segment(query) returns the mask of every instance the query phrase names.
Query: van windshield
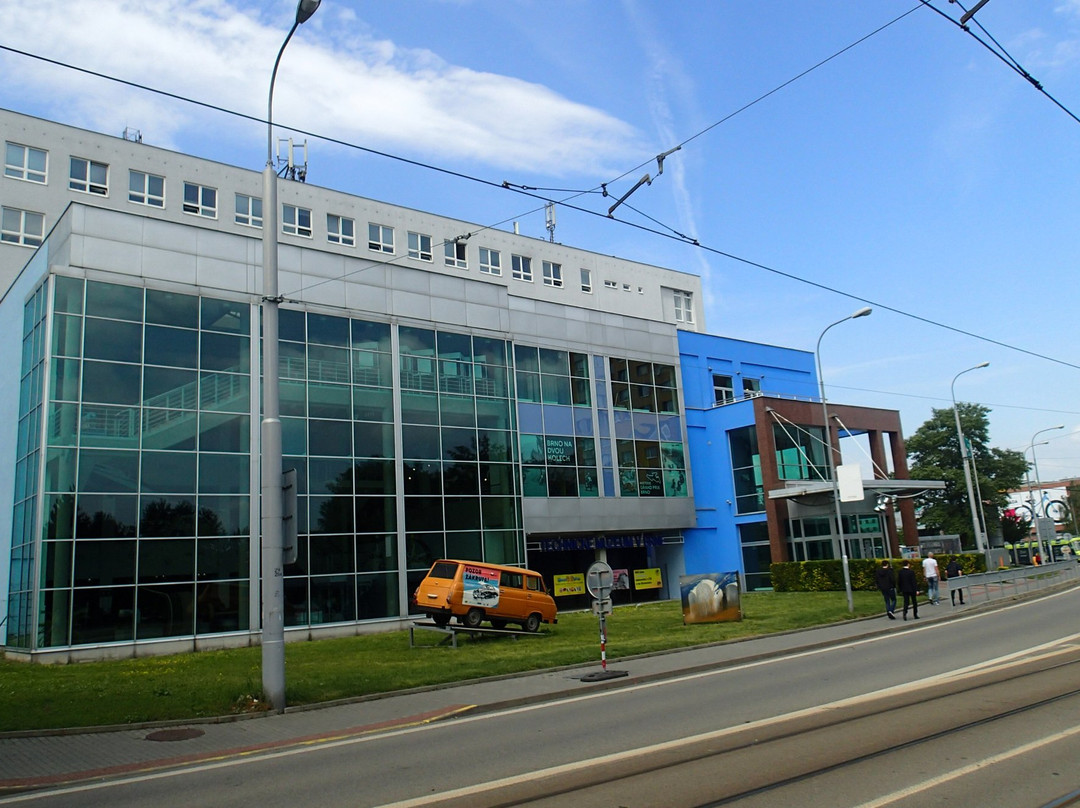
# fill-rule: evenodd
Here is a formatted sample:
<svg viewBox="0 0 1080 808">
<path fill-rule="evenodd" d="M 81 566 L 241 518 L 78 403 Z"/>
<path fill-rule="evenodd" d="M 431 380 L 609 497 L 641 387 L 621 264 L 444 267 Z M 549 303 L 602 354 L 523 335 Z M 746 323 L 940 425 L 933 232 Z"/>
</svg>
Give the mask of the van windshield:
<svg viewBox="0 0 1080 808">
<path fill-rule="evenodd" d="M 450 562 L 436 562 L 432 567 L 428 574 L 429 577 L 447 579 L 453 579 L 457 571 L 458 565 Z"/>
</svg>

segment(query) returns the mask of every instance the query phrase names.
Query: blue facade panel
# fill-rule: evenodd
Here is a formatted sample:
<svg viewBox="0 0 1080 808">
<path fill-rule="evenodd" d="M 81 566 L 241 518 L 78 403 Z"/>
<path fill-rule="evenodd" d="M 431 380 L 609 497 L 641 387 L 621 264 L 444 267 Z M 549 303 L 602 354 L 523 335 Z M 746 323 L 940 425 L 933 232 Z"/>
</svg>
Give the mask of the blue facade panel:
<svg viewBox="0 0 1080 808">
<path fill-rule="evenodd" d="M 816 397 L 817 380 L 813 353 L 700 333 L 679 331 L 680 359 L 687 420 L 688 445 L 697 516 L 697 527 L 684 531 L 685 571 L 686 575 L 733 571 L 745 572 L 739 529 L 740 524 L 765 522 L 765 512 L 737 515 L 735 505 L 736 500 L 728 431 L 755 425 L 754 398 L 743 394 L 742 380 L 752 380 L 750 385 L 766 396 L 807 400 Z M 735 387 L 734 401 L 717 405 L 713 375 L 730 376 Z"/>
</svg>

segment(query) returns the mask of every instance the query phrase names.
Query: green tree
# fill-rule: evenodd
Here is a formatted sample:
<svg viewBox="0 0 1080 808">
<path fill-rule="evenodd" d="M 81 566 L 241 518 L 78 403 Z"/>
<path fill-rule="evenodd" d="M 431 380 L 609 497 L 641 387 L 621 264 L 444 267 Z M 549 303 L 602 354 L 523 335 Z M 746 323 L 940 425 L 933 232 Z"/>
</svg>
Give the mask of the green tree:
<svg viewBox="0 0 1080 808">
<path fill-rule="evenodd" d="M 916 500 L 920 523 L 934 533 L 960 534 L 963 548 L 974 549 L 975 542 L 959 443 L 953 409 L 932 409 L 932 416 L 906 441 L 911 477 L 917 479 L 945 481 L 945 489 L 928 491 Z M 979 404 L 958 403 L 957 407 L 963 432 L 974 458 L 982 501 L 981 505 L 989 531 L 1000 525 L 1001 515 L 1007 504 L 1007 491 L 1020 487 L 1029 466 L 1022 452 L 989 447 L 989 409 Z"/>
</svg>

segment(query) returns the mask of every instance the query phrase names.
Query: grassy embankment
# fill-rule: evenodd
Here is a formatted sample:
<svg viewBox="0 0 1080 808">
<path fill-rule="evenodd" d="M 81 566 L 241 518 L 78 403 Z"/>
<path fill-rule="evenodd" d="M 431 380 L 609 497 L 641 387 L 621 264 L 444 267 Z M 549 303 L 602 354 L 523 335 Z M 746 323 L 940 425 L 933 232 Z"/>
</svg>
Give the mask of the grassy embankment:
<svg viewBox="0 0 1080 808">
<path fill-rule="evenodd" d="M 254 647 L 233 650 L 70 665 L 40 665 L 0 660 L 0 731 L 93 726 L 226 715 L 256 709 L 261 686 L 261 649 Z M 556 626 L 544 626 L 537 638 L 459 638 L 459 647 L 410 648 L 407 630 L 286 645 L 287 702 L 294 706 L 494 675 L 599 661 L 598 620 L 588 612 L 562 613 Z M 679 603 L 671 601 L 618 608 L 608 619 L 607 659 L 785 631 L 850 619 L 844 592 L 817 593 L 750 593 L 743 596 L 744 619 L 738 623 L 683 625 Z M 883 605 L 878 593 L 855 592 L 855 617 L 880 613 Z M 437 641 L 437 634 L 417 631 L 417 642 Z"/>
</svg>

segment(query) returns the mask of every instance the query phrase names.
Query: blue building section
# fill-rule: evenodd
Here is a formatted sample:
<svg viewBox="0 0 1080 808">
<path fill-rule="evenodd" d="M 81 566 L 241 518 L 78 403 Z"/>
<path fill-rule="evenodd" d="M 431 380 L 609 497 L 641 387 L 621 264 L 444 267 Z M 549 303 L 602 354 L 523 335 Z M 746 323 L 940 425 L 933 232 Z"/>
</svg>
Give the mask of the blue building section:
<svg viewBox="0 0 1080 808">
<path fill-rule="evenodd" d="M 755 428 L 754 399 L 760 396 L 806 401 L 818 399 L 814 353 L 700 333 L 680 331 L 678 337 L 697 525 L 684 531 L 685 574 L 689 575 L 739 570 L 750 589 L 763 580 L 760 567 L 768 563 L 767 515 L 764 509 L 750 513 L 739 513 L 730 432 Z M 751 470 L 760 486 L 760 467 Z"/>
</svg>

